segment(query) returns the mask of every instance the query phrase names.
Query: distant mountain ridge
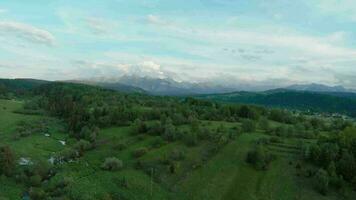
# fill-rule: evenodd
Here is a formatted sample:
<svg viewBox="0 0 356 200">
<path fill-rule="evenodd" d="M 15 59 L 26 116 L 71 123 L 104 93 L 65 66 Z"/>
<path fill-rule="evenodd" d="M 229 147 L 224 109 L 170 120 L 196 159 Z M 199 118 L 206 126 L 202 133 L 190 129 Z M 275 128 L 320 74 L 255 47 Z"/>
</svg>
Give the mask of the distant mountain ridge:
<svg viewBox="0 0 356 200">
<path fill-rule="evenodd" d="M 181 82 L 168 78 L 158 78 L 135 76 L 123 76 L 116 79 L 107 79 L 107 81 L 102 81 L 106 79 L 99 78 L 97 79 L 92 79 L 86 83 L 88 83 L 105 87 L 112 87 L 115 85 L 123 85 L 130 86 L 135 88 L 139 88 L 144 91 L 150 94 L 157 95 L 177 96 L 188 95 L 202 94 L 213 93 L 224 93 L 229 92 L 236 91 L 236 89 L 232 87 L 223 86 L 221 85 L 209 83 L 201 83 Z"/>
<path fill-rule="evenodd" d="M 329 86 L 321 84 L 311 83 L 313 84 L 297 84 L 286 87 L 286 89 L 293 90 L 302 91 L 321 92 L 340 92 L 344 93 L 345 92 L 349 92 L 356 93 L 356 91 L 355 90 L 347 89 L 342 86 Z"/>
<path fill-rule="evenodd" d="M 78 83 L 84 84 L 101 87 L 107 89 L 113 90 L 121 92 L 132 93 L 146 93 L 148 92 L 138 87 L 133 86 L 124 84 L 117 82 L 108 82 L 92 80 L 69 80 L 65 82 Z"/>
</svg>

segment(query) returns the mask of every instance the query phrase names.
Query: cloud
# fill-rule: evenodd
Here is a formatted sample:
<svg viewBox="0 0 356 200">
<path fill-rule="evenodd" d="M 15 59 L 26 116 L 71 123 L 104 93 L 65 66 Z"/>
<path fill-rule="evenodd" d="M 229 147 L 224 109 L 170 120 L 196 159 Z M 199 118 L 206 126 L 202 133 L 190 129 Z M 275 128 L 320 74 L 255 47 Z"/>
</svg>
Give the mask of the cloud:
<svg viewBox="0 0 356 200">
<path fill-rule="evenodd" d="M 117 26 L 118 25 L 114 22 L 106 19 L 94 17 L 89 17 L 85 19 L 86 25 L 94 32 L 92 33 L 99 34 L 106 34 L 110 32 L 113 28 Z"/>
<path fill-rule="evenodd" d="M 172 24 L 170 22 L 163 19 L 159 16 L 155 15 L 151 15 L 153 14 L 149 15 L 146 17 L 147 21 L 149 24 L 160 25 L 168 25 Z"/>
<path fill-rule="evenodd" d="M 16 22 L 0 21 L 0 34 L 2 34 L 6 36 L 12 36 L 26 40 L 35 43 L 42 44 L 50 46 L 54 45 L 55 41 L 55 37 L 49 32 L 45 30 L 38 28 L 35 27 L 31 25 Z"/>
<path fill-rule="evenodd" d="M 313 1 L 307 0 L 307 5 L 317 10 L 320 14 L 328 16 L 332 16 L 342 20 L 353 21 L 351 22 L 356 22 L 356 1 L 352 0 L 311 0 Z"/>
<path fill-rule="evenodd" d="M 77 60 L 72 62 L 74 66 L 74 70 L 72 74 L 76 75 L 78 79 L 79 78 L 84 78 L 103 77 L 111 79 L 116 79 L 125 75 L 131 75 L 143 77 L 166 78 L 168 77 L 169 72 L 162 70 L 161 65 L 151 60 L 145 60 L 137 62 L 125 63 L 114 62 L 106 61 L 95 61 L 81 60 Z"/>
</svg>

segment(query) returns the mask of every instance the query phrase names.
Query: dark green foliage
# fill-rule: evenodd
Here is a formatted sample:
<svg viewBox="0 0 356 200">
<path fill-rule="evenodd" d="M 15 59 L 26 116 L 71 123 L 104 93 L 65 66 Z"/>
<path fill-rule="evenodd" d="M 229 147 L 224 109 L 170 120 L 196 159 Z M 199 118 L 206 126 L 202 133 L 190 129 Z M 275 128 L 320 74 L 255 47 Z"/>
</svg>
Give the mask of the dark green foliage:
<svg viewBox="0 0 356 200">
<path fill-rule="evenodd" d="M 83 156 L 85 151 L 87 151 L 91 149 L 92 147 L 91 143 L 89 141 L 83 140 L 81 140 L 77 142 L 73 147 L 79 154 L 79 156 Z"/>
<path fill-rule="evenodd" d="M 244 105 L 242 106 L 241 106 L 238 112 L 239 116 L 239 117 L 251 119 L 258 119 L 259 116 L 258 115 L 256 111 L 252 108 L 248 106 Z"/>
<path fill-rule="evenodd" d="M 261 117 L 258 123 L 259 127 L 259 128 L 265 131 L 268 131 L 270 128 L 270 123 L 266 117 L 262 117 L 262 119 Z"/>
<path fill-rule="evenodd" d="M 287 108 L 320 112 L 338 113 L 347 114 L 351 116 L 356 116 L 356 100 L 351 98 L 343 97 L 321 93 L 299 91 L 279 90 L 268 91 L 259 93 L 249 92 L 240 92 L 224 94 L 202 95 L 201 94 L 200 98 L 204 98 L 212 100 L 227 102 L 244 103 Z M 277 119 L 280 121 L 281 118 Z"/>
<path fill-rule="evenodd" d="M 256 129 L 256 123 L 254 121 L 250 120 L 243 120 L 242 125 L 242 131 L 245 132 L 249 133 L 250 132 L 254 132 Z"/>
<path fill-rule="evenodd" d="M 247 154 L 246 159 L 247 162 L 251 164 L 257 169 L 261 170 L 265 170 L 268 169 L 268 166 L 270 162 L 274 159 L 274 156 L 262 145 L 256 145 L 254 149 L 250 150 Z"/>
<path fill-rule="evenodd" d="M 40 188 L 36 188 L 32 187 L 30 190 L 29 194 L 30 194 L 31 199 L 36 200 L 43 200 L 47 199 L 47 196 L 44 190 Z"/>
<path fill-rule="evenodd" d="M 133 156 L 137 158 L 141 157 L 147 153 L 148 151 L 148 149 L 144 147 L 140 148 L 139 148 L 133 151 Z"/>
<path fill-rule="evenodd" d="M 314 185 L 315 187 L 321 194 L 326 195 L 328 191 L 329 183 L 329 177 L 328 173 L 324 170 L 323 169 L 319 169 L 314 178 Z"/>
<path fill-rule="evenodd" d="M 198 144 L 198 133 L 193 131 L 186 131 L 188 132 L 184 132 L 183 135 L 184 138 L 183 138 L 186 145 L 190 146 L 194 146 Z"/>
<path fill-rule="evenodd" d="M 171 119 L 169 117 L 165 122 L 163 135 L 162 136 L 165 140 L 169 141 L 173 141 L 177 140 L 180 136 L 176 128 L 173 124 Z"/>
<path fill-rule="evenodd" d="M 347 128 L 341 133 L 336 137 L 330 138 L 320 138 L 317 144 L 313 144 L 307 148 L 305 154 L 307 159 L 308 159 L 316 165 L 323 168 L 325 170 L 327 170 L 330 177 L 331 183 L 337 187 L 341 187 L 342 183 L 342 179 L 350 183 L 355 179 L 356 175 L 356 165 L 355 156 L 353 153 L 353 145 L 356 140 L 356 135 L 355 128 L 350 127 Z"/>
<path fill-rule="evenodd" d="M 140 119 L 136 119 L 132 127 L 132 133 L 135 134 L 143 134 L 147 132 L 148 131 L 148 127 L 147 127 L 146 123 L 145 123 L 141 120 Z"/>
<path fill-rule="evenodd" d="M 15 158 L 13 153 L 10 147 L 8 146 L 2 146 L 4 147 L 0 147 L 0 175 L 4 174 L 8 176 L 11 176 L 15 167 Z"/>
<path fill-rule="evenodd" d="M 154 148 L 159 148 L 163 146 L 163 144 L 164 146 L 166 142 L 160 137 L 156 138 L 156 139 L 152 141 L 151 146 Z"/>
<path fill-rule="evenodd" d="M 110 157 L 112 158 L 106 158 L 104 162 L 101 167 L 102 169 L 110 171 L 115 171 L 119 170 L 123 168 L 123 162 L 120 160 L 114 157 Z"/>
<path fill-rule="evenodd" d="M 185 152 L 181 149 L 176 149 L 178 148 L 174 149 L 170 152 L 169 157 L 171 160 L 175 161 L 179 161 L 184 160 L 186 155 L 185 156 Z"/>
</svg>

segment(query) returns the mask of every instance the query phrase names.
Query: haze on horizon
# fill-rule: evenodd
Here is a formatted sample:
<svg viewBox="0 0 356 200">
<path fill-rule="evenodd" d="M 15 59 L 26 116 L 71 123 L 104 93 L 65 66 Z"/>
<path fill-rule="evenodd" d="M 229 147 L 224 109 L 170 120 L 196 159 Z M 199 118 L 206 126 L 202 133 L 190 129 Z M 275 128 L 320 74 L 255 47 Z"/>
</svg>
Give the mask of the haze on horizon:
<svg viewBox="0 0 356 200">
<path fill-rule="evenodd" d="M 356 0 L 301 0 L 297 1 L 283 0 L 266 1 L 262 0 L 192 0 L 188 1 L 176 0 L 88 0 L 84 1 L 62 0 L 1 0 L 0 5 L 0 78 L 32 78 L 52 80 L 86 79 L 96 77 L 116 78 L 125 75 L 133 75 L 175 79 L 181 81 L 211 81 L 224 84 L 259 83 L 286 85 L 297 83 L 318 83 L 343 86 L 356 89 Z"/>
</svg>

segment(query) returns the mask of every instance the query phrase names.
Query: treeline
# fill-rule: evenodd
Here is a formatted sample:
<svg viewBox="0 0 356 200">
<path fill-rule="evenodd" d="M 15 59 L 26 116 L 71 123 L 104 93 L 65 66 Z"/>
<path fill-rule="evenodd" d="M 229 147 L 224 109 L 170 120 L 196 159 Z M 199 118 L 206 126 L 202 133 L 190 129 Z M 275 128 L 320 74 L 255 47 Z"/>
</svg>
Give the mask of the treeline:
<svg viewBox="0 0 356 200">
<path fill-rule="evenodd" d="M 337 96 L 330 94 L 311 92 L 298 91 L 280 90 L 271 90 L 273 91 L 261 92 L 241 92 L 225 94 L 207 95 L 202 95 L 198 98 L 227 102 L 242 103 L 255 104 L 267 106 L 271 106 L 285 108 L 302 110 L 315 112 L 326 113 L 337 113 L 349 115 L 356 118 L 356 99 L 340 95 Z"/>
<path fill-rule="evenodd" d="M 31 95 L 31 90 L 40 86 L 40 85 L 48 83 L 47 81 L 38 80 L 32 79 L 0 79 L 0 98 L 9 99 Z"/>
</svg>

